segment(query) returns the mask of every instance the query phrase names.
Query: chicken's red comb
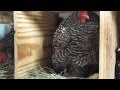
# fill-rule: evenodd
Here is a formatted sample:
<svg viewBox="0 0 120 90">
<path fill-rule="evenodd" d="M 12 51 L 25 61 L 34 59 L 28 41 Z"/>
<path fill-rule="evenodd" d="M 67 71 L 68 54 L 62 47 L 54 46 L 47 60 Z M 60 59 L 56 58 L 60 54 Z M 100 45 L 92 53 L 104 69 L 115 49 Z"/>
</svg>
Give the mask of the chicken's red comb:
<svg viewBox="0 0 120 90">
<path fill-rule="evenodd" d="M 6 56 L 4 52 L 0 52 L 0 61 L 4 61 L 6 58 Z"/>
<path fill-rule="evenodd" d="M 88 14 L 88 11 L 79 11 L 79 13 L 78 11 L 79 15 Z"/>
</svg>

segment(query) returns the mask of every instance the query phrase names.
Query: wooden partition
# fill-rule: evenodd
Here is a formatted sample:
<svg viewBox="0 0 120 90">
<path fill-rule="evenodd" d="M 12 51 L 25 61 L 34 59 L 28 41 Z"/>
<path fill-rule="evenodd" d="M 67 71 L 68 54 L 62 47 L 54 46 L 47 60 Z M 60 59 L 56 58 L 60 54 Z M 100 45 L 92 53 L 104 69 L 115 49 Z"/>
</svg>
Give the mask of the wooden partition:
<svg viewBox="0 0 120 90">
<path fill-rule="evenodd" d="M 117 17 L 117 12 L 115 11 L 101 11 L 100 14 L 100 45 L 99 50 L 100 48 L 99 60 L 100 64 L 99 65 L 99 79 L 114 79 L 115 73 L 115 68 L 116 56 L 115 52 L 118 45 L 117 36 L 117 20 L 116 15 Z"/>
<path fill-rule="evenodd" d="M 15 78 L 19 78 L 26 74 L 27 71 L 38 65 L 44 66 L 48 66 L 45 64 L 47 64 L 51 61 L 48 60 L 51 60 L 52 50 L 51 48 L 52 38 L 56 28 L 56 23 L 58 15 L 58 14 L 54 12 L 34 11 L 14 11 L 14 15 L 15 33 L 14 37 L 15 41 L 14 43 L 15 45 Z"/>
<path fill-rule="evenodd" d="M 18 78 L 25 74 L 25 72 L 32 68 L 32 67 L 37 65 L 43 62 L 48 61 L 49 57 L 51 56 L 51 52 L 50 47 L 53 34 L 56 28 L 56 20 L 58 15 L 54 12 L 48 12 L 24 11 L 14 11 L 15 32 L 15 74 L 15 78 Z M 101 11 L 100 14 L 100 35 L 99 60 L 99 79 L 114 79 L 115 71 L 115 66 L 116 58 L 115 51 L 118 45 L 117 38 L 117 29 L 116 16 L 116 12 L 114 11 Z"/>
</svg>

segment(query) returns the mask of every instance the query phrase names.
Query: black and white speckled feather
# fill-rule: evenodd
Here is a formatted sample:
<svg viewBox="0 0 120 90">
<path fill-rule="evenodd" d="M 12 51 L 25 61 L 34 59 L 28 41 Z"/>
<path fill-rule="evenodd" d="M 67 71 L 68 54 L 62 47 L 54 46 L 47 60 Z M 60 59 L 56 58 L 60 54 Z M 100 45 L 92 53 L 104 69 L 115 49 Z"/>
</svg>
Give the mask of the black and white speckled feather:
<svg viewBox="0 0 120 90">
<path fill-rule="evenodd" d="M 6 35 L 2 40 L 0 40 L 1 45 L 2 43 L 2 49 L 0 51 L 4 52 L 6 56 L 6 59 L 2 61 L 0 61 L 0 72 L 2 71 L 3 73 L 2 74 L 0 73 L 0 76 L 2 76 L 6 79 L 13 79 L 14 77 L 14 30 L 10 30 L 12 31 Z"/>
<path fill-rule="evenodd" d="M 77 17 L 77 12 L 74 13 L 64 20 L 62 22 L 57 29 L 54 35 L 53 44 L 54 52 L 52 58 L 52 63 L 54 67 L 55 70 L 58 71 L 60 70 L 61 71 L 65 69 L 67 69 L 69 74 L 72 76 L 83 76 L 81 77 L 87 76 L 91 73 L 96 72 L 98 71 L 99 57 L 99 16 L 94 13 L 91 11 L 90 10 L 89 15 L 90 19 L 85 23 L 81 23 L 81 22 Z"/>
</svg>

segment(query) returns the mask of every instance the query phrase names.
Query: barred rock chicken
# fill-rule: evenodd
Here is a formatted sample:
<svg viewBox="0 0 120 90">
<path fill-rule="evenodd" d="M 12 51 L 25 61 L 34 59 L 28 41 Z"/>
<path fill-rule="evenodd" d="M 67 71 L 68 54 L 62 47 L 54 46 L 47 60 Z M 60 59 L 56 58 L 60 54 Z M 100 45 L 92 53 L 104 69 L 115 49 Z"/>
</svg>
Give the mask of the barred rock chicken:
<svg viewBox="0 0 120 90">
<path fill-rule="evenodd" d="M 0 76 L 6 79 L 13 79 L 14 73 L 14 30 L 13 29 L 1 40 L 0 41 Z"/>
<path fill-rule="evenodd" d="M 52 62 L 53 68 L 55 71 L 55 72 L 59 73 L 65 70 L 70 77 L 88 77 L 93 74 L 98 72 L 99 70 L 99 49 L 99 16 L 93 12 L 91 11 L 78 11 L 71 14 L 71 15 L 64 20 L 62 22 L 57 29 L 54 35 L 53 42 L 53 51 Z"/>
<path fill-rule="evenodd" d="M 115 72 L 115 79 L 120 79 L 120 49 L 119 47 L 116 51 L 116 59 Z"/>
</svg>

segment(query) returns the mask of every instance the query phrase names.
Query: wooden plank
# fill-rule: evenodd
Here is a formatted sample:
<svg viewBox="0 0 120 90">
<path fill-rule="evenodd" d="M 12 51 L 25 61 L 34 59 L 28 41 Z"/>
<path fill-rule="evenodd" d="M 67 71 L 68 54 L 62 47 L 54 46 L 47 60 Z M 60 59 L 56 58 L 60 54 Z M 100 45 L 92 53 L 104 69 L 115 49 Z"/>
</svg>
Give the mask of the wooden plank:
<svg viewBox="0 0 120 90">
<path fill-rule="evenodd" d="M 55 30 L 56 26 L 57 18 L 54 12 L 45 12 L 25 11 L 14 11 L 14 15 L 15 31 L 15 65 L 15 78 L 19 78 L 24 75 L 25 75 L 27 71 L 28 71 L 32 68 L 35 67 L 40 64 L 41 65 L 47 65 L 47 59 L 49 59 L 51 57 L 52 51 L 50 47 L 51 44 L 52 46 L 52 40 L 53 34 Z M 49 17 L 49 13 L 50 15 L 54 18 Z M 46 18 L 42 17 L 44 16 L 48 18 Z M 39 20 L 40 22 L 40 23 L 38 22 Z M 20 20 L 21 17 L 21 22 Z"/>
<path fill-rule="evenodd" d="M 8 11 L 0 11 L 0 23 L 7 22 L 12 22 L 13 20 L 13 13 Z"/>
<path fill-rule="evenodd" d="M 99 79 L 114 79 L 115 73 L 115 68 L 116 56 L 115 51 L 117 47 L 118 43 L 117 42 L 117 29 L 116 16 L 116 12 L 114 11 L 115 12 L 111 11 L 101 11 L 100 14 L 100 48 L 99 63 Z"/>
</svg>

